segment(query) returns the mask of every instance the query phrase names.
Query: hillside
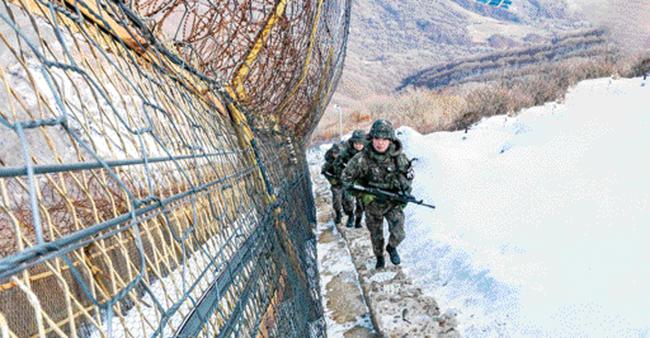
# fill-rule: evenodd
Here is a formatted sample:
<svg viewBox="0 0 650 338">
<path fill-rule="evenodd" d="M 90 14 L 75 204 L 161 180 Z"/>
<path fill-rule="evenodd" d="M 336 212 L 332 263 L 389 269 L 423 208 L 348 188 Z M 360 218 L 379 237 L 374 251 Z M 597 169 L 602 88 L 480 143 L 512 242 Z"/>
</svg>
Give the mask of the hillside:
<svg viewBox="0 0 650 338">
<path fill-rule="evenodd" d="M 594 61 L 599 59 L 614 58 L 616 48 L 608 43 L 605 31 L 598 29 L 575 33 L 552 39 L 551 42 L 524 48 L 514 48 L 485 55 L 456 61 L 424 69 L 403 79 L 397 89 L 401 90 L 408 87 L 425 87 L 429 89 L 438 89 L 470 82 L 483 82 L 502 79 L 519 77 L 539 72 L 541 67 L 570 59 L 578 59 Z"/>
<path fill-rule="evenodd" d="M 345 69 L 333 102 L 347 108 L 356 100 L 374 94 L 383 94 L 391 92 L 398 87 L 403 79 L 427 67 L 495 52 L 514 47 L 523 48 L 551 42 L 554 37 L 589 27 L 589 24 L 571 15 L 560 1 L 517 0 L 508 10 L 488 7 L 471 0 L 436 0 L 423 2 L 414 0 L 396 2 L 380 0 L 360 0 L 353 3 L 350 37 Z"/>
<path fill-rule="evenodd" d="M 571 89 L 562 102 L 551 102 L 524 110 L 516 116 L 499 115 L 483 119 L 466 131 L 437 132 L 424 135 L 408 127 L 398 128 L 398 134 L 408 158 L 416 158 L 413 195 L 437 206 L 434 210 L 410 204 L 405 208 L 406 238 L 399 248 L 402 259 L 401 268 L 389 267 L 389 272 L 398 271 L 424 291 L 424 296 L 434 297 L 441 310 L 458 321 L 456 329 L 465 337 L 646 337 L 650 329 L 647 318 L 650 310 L 650 268 L 646 263 L 650 258 L 647 248 L 650 194 L 650 162 L 645 154 L 645 146 L 650 144 L 650 118 L 645 104 L 650 93 L 649 79 L 637 78 L 627 79 L 600 78 L 581 82 Z M 370 247 L 360 250 L 350 250 L 354 261 L 362 260 L 369 275 L 382 275 L 387 273 L 373 271 Z M 315 190 L 324 190 L 328 187 L 321 176 L 315 179 Z M 329 144 L 314 148 L 320 161 Z M 362 287 L 373 288 L 372 279 L 362 280 Z M 400 311 L 391 310 L 394 318 L 400 319 Z M 311 164 L 317 171 L 322 163 Z M 393 304 L 404 300 L 394 297 Z"/>
<path fill-rule="evenodd" d="M 409 128 L 400 129 L 406 155 L 417 158 L 413 194 L 437 205 L 436 211 L 410 206 L 405 209 L 407 238 L 402 245 L 403 264 L 410 276 L 445 308 L 457 308 L 461 332 L 468 337 L 646 337 L 650 331 L 648 316 L 650 312 L 650 269 L 646 263 L 650 258 L 647 248 L 650 194 L 649 162 L 645 149 L 650 142 L 647 102 L 650 92 L 648 81 L 641 78 L 622 79 L 602 78 L 581 82 L 569 91 L 563 102 L 552 102 L 525 110 L 515 117 L 502 115 L 484 119 L 467 131 L 433 133 L 422 135 Z"/>
<path fill-rule="evenodd" d="M 332 101 L 311 138 L 312 143 L 326 142 L 339 134 L 339 129 L 346 131 L 366 127 L 374 118 L 387 118 L 399 125 L 414 125 L 422 132 L 462 129 L 483 117 L 501 113 L 515 114 L 519 110 L 549 101 L 561 100 L 567 89 L 582 80 L 613 75 L 628 77 L 642 75 L 650 71 L 650 20 L 650 4 L 641 0 L 632 0 L 622 3 L 610 0 L 513 1 L 508 9 L 490 7 L 476 1 L 458 0 L 421 2 L 412 0 L 397 2 L 365 0 L 354 2 L 348 53 L 342 78 Z"/>
</svg>

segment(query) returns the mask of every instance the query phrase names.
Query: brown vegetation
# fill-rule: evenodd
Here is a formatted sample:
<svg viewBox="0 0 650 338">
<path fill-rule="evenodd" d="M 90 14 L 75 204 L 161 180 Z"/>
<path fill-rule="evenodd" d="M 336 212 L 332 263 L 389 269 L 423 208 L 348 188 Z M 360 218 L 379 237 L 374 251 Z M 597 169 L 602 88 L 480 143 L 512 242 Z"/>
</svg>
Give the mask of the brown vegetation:
<svg viewBox="0 0 650 338">
<path fill-rule="evenodd" d="M 407 125 L 423 133 L 459 130 L 467 128 L 484 117 L 500 114 L 515 114 L 522 109 L 562 99 L 569 88 L 581 80 L 610 76 L 640 76 L 650 72 L 650 55 L 616 63 L 608 59 L 572 59 L 552 65 L 539 66 L 534 73 L 527 72 L 523 74 L 512 73 L 500 80 L 479 83 L 475 82 L 441 90 L 413 89 L 390 95 L 375 95 L 359 101 L 344 115 L 343 128 L 344 133 L 359 128 L 368 128 L 374 119 L 383 118 L 391 120 L 396 126 Z M 312 143 L 320 143 L 337 137 L 339 128 L 338 114 L 325 114 L 312 138 Z"/>
</svg>

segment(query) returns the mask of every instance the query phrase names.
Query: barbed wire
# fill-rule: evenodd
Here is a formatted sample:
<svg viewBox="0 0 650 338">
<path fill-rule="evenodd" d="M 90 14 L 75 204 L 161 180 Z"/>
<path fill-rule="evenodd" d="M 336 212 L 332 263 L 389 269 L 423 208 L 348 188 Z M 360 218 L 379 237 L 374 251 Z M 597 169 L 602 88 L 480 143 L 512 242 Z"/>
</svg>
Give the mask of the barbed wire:
<svg viewBox="0 0 650 338">
<path fill-rule="evenodd" d="M 3 0 L 0 10 L 0 208 L 0 331 L 11 337 L 36 336 L 231 336 L 298 337 L 324 335 L 315 254 L 315 211 L 304 153 L 304 139 L 316 125 L 340 75 L 348 33 L 350 1 L 265 1 L 221 2 L 197 1 Z"/>
</svg>

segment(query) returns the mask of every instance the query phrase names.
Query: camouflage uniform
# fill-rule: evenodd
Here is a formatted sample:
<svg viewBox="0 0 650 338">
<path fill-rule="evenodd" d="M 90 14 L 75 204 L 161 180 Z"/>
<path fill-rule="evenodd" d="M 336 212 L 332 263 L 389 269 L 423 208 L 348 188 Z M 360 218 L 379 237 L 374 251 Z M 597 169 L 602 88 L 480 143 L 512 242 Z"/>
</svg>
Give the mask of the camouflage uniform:
<svg viewBox="0 0 650 338">
<path fill-rule="evenodd" d="M 363 143 L 365 148 L 367 143 L 365 131 L 361 130 L 355 130 L 349 140 L 342 145 L 340 152 L 333 165 L 335 172 L 339 178 L 348 163 L 359 151 L 354 148 L 354 143 Z M 360 198 L 355 198 L 351 193 L 344 189 L 342 198 L 343 202 L 343 209 L 348 218 L 347 227 L 352 227 L 352 218 L 354 212 L 354 223 L 355 227 L 361 227 L 361 222 L 364 210 Z"/>
<path fill-rule="evenodd" d="M 388 139 L 392 141 L 387 151 L 383 153 L 378 153 L 370 142 L 364 150 L 353 157 L 343 172 L 341 178 L 344 185 L 348 186 L 355 184 L 383 189 L 393 192 L 400 192 L 411 193 L 411 183 L 413 178 L 409 159 L 402 152 L 402 144 L 395 136 L 393 126 L 386 120 L 377 120 L 373 125 L 367 139 L 378 138 Z M 365 208 L 366 224 L 370 232 L 374 253 L 378 260 L 377 267 L 383 267 L 384 253 L 383 219 L 387 219 L 390 235 L 387 249 L 391 254 L 391 260 L 395 264 L 399 264 L 399 257 L 395 250 L 405 237 L 403 204 L 393 201 L 381 200 L 370 194 L 360 194 L 359 196 Z M 392 250 L 397 257 L 394 260 Z"/>
<path fill-rule="evenodd" d="M 327 173 L 326 177 L 331 186 L 333 209 L 335 213 L 335 223 L 340 223 L 342 214 L 341 213 L 342 205 L 345 210 L 352 210 L 352 203 L 351 199 L 347 200 L 344 200 L 344 191 L 340 177 L 341 171 L 336 169 L 335 162 L 341 152 L 341 148 L 344 147 L 345 142 L 341 142 L 339 143 L 334 143 L 330 149 L 325 154 L 325 162 L 321 170 L 321 174 L 325 175 Z"/>
</svg>

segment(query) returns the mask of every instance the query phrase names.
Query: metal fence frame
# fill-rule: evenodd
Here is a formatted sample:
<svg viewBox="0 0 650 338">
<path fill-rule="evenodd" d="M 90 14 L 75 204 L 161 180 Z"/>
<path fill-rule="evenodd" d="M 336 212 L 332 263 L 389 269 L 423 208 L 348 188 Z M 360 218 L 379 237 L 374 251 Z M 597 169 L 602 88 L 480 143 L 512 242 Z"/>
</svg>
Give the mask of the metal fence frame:
<svg viewBox="0 0 650 338">
<path fill-rule="evenodd" d="M 259 58 L 247 58 L 248 75 L 238 71 L 233 90 L 216 74 L 205 75 L 206 66 L 167 47 L 139 14 L 135 3 L 93 0 L 4 0 L 0 14 L 0 53 L 12 61 L 0 64 L 1 97 L 7 99 L 0 109 L 0 136 L 7 141 L 8 157 L 0 157 L 0 230 L 6 237 L 0 248 L 0 331 L 5 336 L 191 336 L 199 335 L 281 337 L 325 336 L 318 282 L 315 236 L 315 211 L 303 142 L 322 113 L 340 76 L 349 24 L 350 1 L 304 1 L 311 9 L 305 53 L 297 56 L 304 61 L 289 85 L 284 86 L 293 112 L 285 115 L 278 113 L 270 123 L 242 97 L 261 99 L 271 91 L 249 92 L 260 74 Z M 254 44 L 280 33 L 259 34 Z M 326 58 L 312 56 L 316 49 L 328 51 Z M 270 19 L 260 21 L 267 30 Z"/>
</svg>

